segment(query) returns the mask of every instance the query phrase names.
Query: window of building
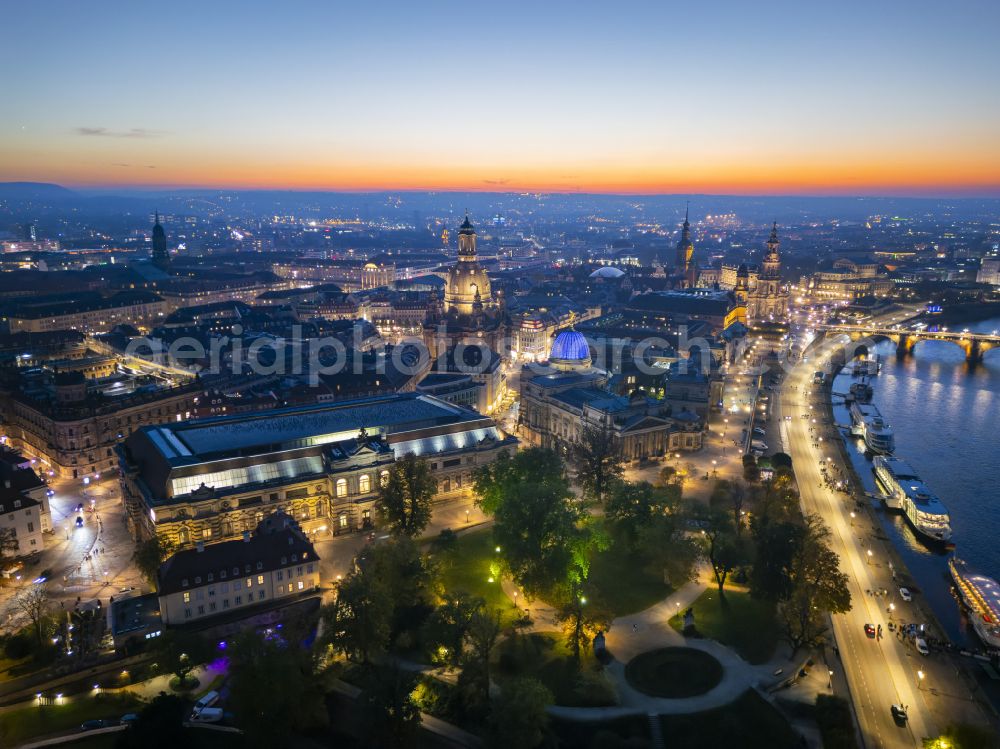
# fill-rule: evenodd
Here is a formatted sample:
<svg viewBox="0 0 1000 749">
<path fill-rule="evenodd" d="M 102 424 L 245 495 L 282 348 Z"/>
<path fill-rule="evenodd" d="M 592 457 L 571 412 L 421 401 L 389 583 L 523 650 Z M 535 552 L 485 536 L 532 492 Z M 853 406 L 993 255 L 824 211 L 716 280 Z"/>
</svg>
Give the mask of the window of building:
<svg viewBox="0 0 1000 749">
<path fill-rule="evenodd" d="M 258 591 L 258 600 L 264 600 L 265 596 L 265 591 L 262 589 Z"/>
<path fill-rule="evenodd" d="M 32 522 L 28 522 L 27 525 L 27 529 L 29 533 L 33 533 L 34 531 L 34 526 Z"/>
<path fill-rule="evenodd" d="M 189 603 L 190 601 L 190 592 L 184 592 L 183 595 L 183 602 L 185 603 Z"/>
<path fill-rule="evenodd" d="M 229 600 L 228 598 L 223 600 L 223 608 L 224 610 L 229 608 Z"/>
<path fill-rule="evenodd" d="M 308 565 L 307 566 L 307 573 L 311 574 L 313 571 L 313 566 L 314 565 L 310 564 Z"/>
<path fill-rule="evenodd" d="M 296 573 L 298 576 L 302 576 L 303 572 L 303 567 L 298 565 Z"/>
<path fill-rule="evenodd" d="M 366 493 L 370 491 L 370 476 L 367 474 L 362 474 L 359 478 L 359 491 L 362 493 Z"/>
<path fill-rule="evenodd" d="M 301 581 L 300 580 L 297 584 L 298 590 L 303 590 L 304 588 L 304 583 Z"/>
<path fill-rule="evenodd" d="M 264 583 L 264 579 L 262 575 L 258 575 L 257 578 L 257 584 L 259 585 L 263 585 Z"/>
<path fill-rule="evenodd" d="M 242 597 L 241 595 L 237 595 L 234 600 L 234 604 L 238 606 L 242 604 Z"/>
<path fill-rule="evenodd" d="M 186 619 L 190 619 L 192 615 L 191 609 L 186 607 L 184 615 Z"/>
<path fill-rule="evenodd" d="M 388 470 L 383 470 L 380 474 L 380 482 L 383 487 L 387 485 L 389 479 L 389 475 L 390 475 Z"/>
<path fill-rule="evenodd" d="M 283 578 L 283 571 L 279 569 L 276 573 L 276 579 L 278 580 L 282 580 Z"/>
<path fill-rule="evenodd" d="M 245 582 L 246 582 L 246 587 L 248 588 L 252 587 L 252 578 L 247 578 Z"/>
<path fill-rule="evenodd" d="M 197 612 L 199 616 L 200 616 L 204 615 L 205 611 L 204 606 L 200 604 L 197 608 Z"/>
<path fill-rule="evenodd" d="M 338 519 L 340 528 L 347 528 L 348 522 L 348 518 L 346 514 L 340 514 Z"/>
<path fill-rule="evenodd" d="M 216 611 L 216 603 L 214 602 L 210 602 L 209 607 L 209 611 L 212 612 Z"/>
<path fill-rule="evenodd" d="M 207 581 L 209 582 L 213 582 L 214 580 L 214 574 L 212 573 L 208 573 L 207 577 Z"/>
<path fill-rule="evenodd" d="M 202 536 L 206 539 L 211 538 L 212 534 L 212 530 L 210 528 L 206 528 L 202 530 Z"/>
<path fill-rule="evenodd" d="M 346 479 L 338 479 L 336 483 L 336 495 L 338 498 L 347 496 L 347 483 Z"/>
</svg>

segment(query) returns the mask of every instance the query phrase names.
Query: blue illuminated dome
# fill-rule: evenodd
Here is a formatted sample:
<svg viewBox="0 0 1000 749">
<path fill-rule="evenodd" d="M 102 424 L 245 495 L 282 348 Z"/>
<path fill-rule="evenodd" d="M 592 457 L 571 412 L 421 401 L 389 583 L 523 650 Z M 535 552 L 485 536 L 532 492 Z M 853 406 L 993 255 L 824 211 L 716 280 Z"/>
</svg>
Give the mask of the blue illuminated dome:
<svg viewBox="0 0 1000 749">
<path fill-rule="evenodd" d="M 622 277 L 626 274 L 621 269 L 611 266 L 604 266 L 592 272 L 589 277 L 593 279 L 617 279 Z"/>
<path fill-rule="evenodd" d="M 565 330 L 558 334 L 553 342 L 549 359 L 551 365 L 560 369 L 566 369 L 590 366 L 591 360 L 589 346 L 583 334 L 573 329 Z"/>
</svg>

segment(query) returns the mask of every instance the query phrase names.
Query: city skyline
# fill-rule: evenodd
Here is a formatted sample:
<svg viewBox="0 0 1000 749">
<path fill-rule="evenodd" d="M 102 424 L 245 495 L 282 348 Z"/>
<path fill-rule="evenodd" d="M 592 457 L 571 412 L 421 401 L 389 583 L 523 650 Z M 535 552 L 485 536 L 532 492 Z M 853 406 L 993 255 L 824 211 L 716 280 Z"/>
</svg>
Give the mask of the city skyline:
<svg viewBox="0 0 1000 749">
<path fill-rule="evenodd" d="M 539 191 L 543 192 L 982 196 L 1000 196 L 1000 102 L 987 95 L 999 64 L 989 56 L 988 30 L 1000 19 L 1000 9 L 980 2 L 958 3 L 945 18 L 933 3 L 840 4 L 835 8 L 802 8 L 784 2 L 752 7 L 725 1 L 704 9 L 636 2 L 623 9 L 559 4 L 504 6 L 504 13 L 447 2 L 422 9 L 394 3 L 366 9 L 306 4 L 289 14 L 258 5 L 170 5 L 152 13 L 126 4 L 106 6 L 99 15 L 65 3 L 52 23 L 51 8 L 18 7 L 9 12 L 9 38 L 0 57 L 13 76 L 0 125 L 0 180 L 47 181 L 78 187 L 192 187 L 363 190 Z"/>
</svg>

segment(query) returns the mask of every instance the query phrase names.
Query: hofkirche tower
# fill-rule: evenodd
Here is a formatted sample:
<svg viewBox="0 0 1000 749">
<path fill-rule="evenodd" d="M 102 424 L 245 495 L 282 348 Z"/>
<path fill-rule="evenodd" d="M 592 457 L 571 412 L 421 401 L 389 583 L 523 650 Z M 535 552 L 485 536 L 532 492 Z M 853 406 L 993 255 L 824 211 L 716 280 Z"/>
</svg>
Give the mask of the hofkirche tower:
<svg viewBox="0 0 1000 749">
<path fill-rule="evenodd" d="M 781 262 L 779 252 L 780 243 L 778 238 L 776 221 L 774 222 L 766 245 L 767 249 L 755 287 L 747 298 L 747 313 L 751 322 L 766 320 L 783 321 L 787 315 L 788 307 L 788 292 L 783 287 L 781 275 Z"/>
<path fill-rule="evenodd" d="M 479 263 L 477 255 L 477 235 L 467 213 L 458 231 L 458 258 L 447 274 L 442 307 L 436 296 L 432 296 L 424 323 L 424 340 L 432 357 L 438 356 L 443 350 L 460 343 L 485 345 L 495 352 L 502 353 L 504 339 L 509 333 L 509 320 L 501 293 L 493 294 L 489 278 L 485 270 Z"/>
</svg>

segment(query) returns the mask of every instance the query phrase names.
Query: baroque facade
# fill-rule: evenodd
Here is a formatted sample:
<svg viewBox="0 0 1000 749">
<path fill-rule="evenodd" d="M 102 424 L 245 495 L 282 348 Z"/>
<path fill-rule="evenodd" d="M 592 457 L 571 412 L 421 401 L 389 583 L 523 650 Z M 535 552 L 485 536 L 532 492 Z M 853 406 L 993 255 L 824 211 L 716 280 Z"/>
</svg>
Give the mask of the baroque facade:
<svg viewBox="0 0 1000 749">
<path fill-rule="evenodd" d="M 503 352 L 505 340 L 509 334 L 510 323 L 501 291 L 492 292 L 489 278 L 484 268 L 479 264 L 477 254 L 477 235 L 467 215 L 458 232 L 458 259 L 448 272 L 445 288 L 443 306 L 435 291 L 431 293 L 424 322 L 424 342 L 432 359 L 459 344 L 484 346 L 493 351 Z"/>
<path fill-rule="evenodd" d="M 759 273 L 756 285 L 747 295 L 747 317 L 752 324 L 764 321 L 784 321 L 788 311 L 788 293 L 782 283 L 777 226 L 775 221 L 767 243 L 767 251 Z"/>
<path fill-rule="evenodd" d="M 373 506 L 380 484 L 397 456 L 412 452 L 427 459 L 438 484 L 438 499 L 465 498 L 471 494 L 473 471 L 492 461 L 501 450 L 516 447 L 516 441 L 498 430 L 492 419 L 424 394 L 404 393 L 143 428 L 118 448 L 126 519 L 137 540 L 156 534 L 181 547 L 228 540 L 254 528 L 271 513 L 284 512 L 296 520 L 307 535 L 345 533 L 373 526 Z"/>
<path fill-rule="evenodd" d="M 608 374 L 592 367 L 589 347 L 582 333 L 571 330 L 560 333 L 553 344 L 548 366 L 524 365 L 521 374 L 521 436 L 530 445 L 564 450 L 579 440 L 583 429 L 589 426 L 611 430 L 620 441 L 624 459 L 630 462 L 641 462 L 677 451 L 698 450 L 702 445 L 703 433 L 699 420 L 681 421 L 670 417 L 669 405 L 638 390 L 627 396 L 617 395 L 607 390 Z"/>
</svg>

